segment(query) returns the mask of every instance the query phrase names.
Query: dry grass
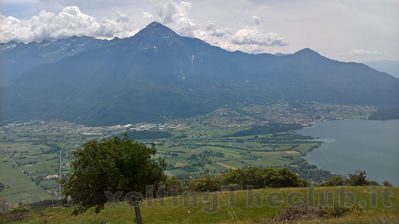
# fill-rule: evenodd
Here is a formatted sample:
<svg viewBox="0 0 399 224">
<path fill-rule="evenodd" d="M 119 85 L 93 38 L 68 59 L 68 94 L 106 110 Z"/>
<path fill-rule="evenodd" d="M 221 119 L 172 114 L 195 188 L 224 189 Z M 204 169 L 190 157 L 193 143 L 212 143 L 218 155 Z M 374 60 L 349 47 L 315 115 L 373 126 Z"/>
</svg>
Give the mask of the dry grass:
<svg viewBox="0 0 399 224">
<path fill-rule="evenodd" d="M 307 198 L 307 188 L 283 188 L 281 189 L 263 189 L 253 190 L 253 193 L 261 197 L 261 202 L 260 206 L 248 206 L 248 191 L 226 192 L 217 192 L 218 200 L 213 200 L 213 195 L 208 195 L 203 194 L 198 197 L 198 206 L 183 206 L 183 197 L 177 197 L 178 206 L 173 206 L 173 198 L 165 198 L 166 207 L 160 204 L 158 200 L 146 201 L 141 205 L 143 218 L 146 223 L 235 223 L 239 224 L 252 223 L 268 223 L 274 218 L 278 217 L 287 206 L 287 199 L 290 194 L 295 193 L 303 194 L 304 198 Z M 38 212 L 31 212 L 27 218 L 17 223 L 54 223 L 88 224 L 103 223 L 133 223 L 134 217 L 134 210 L 123 202 L 119 205 L 113 203 L 100 213 L 96 215 L 92 209 L 84 214 L 77 216 L 71 216 L 73 208 L 53 208 Z M 397 223 L 399 220 L 399 188 L 391 188 L 392 196 L 391 201 L 392 207 L 384 207 L 382 197 L 382 193 L 383 187 L 377 189 L 377 203 L 375 208 L 366 205 L 361 214 L 349 213 L 340 218 L 324 217 L 302 217 L 299 219 L 287 222 L 292 223 L 379 223 L 377 217 L 390 223 Z M 372 189 L 368 187 L 348 187 L 346 190 L 353 193 L 358 204 L 362 201 L 369 202 Z M 338 200 L 338 187 L 321 187 L 314 190 L 315 200 L 315 206 L 318 206 L 319 199 L 318 194 L 330 192 L 334 193 L 334 201 Z M 280 206 L 270 206 L 267 201 L 269 196 L 277 192 L 281 192 L 283 199 Z M 230 205 L 229 194 L 234 194 L 236 199 L 235 207 Z M 152 202 L 152 206 L 148 206 L 147 202 Z"/>
</svg>

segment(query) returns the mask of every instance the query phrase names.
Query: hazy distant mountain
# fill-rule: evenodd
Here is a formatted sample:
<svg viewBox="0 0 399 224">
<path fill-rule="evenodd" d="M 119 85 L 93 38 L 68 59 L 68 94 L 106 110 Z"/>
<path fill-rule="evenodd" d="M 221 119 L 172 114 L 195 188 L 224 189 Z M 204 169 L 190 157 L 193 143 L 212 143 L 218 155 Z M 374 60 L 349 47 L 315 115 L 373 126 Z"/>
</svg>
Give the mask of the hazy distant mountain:
<svg viewBox="0 0 399 224">
<path fill-rule="evenodd" d="M 366 62 L 365 64 L 379 71 L 385 72 L 391 75 L 399 78 L 399 61 L 369 61 L 371 62 Z"/>
<path fill-rule="evenodd" d="M 14 41 L 6 43 L 0 43 L 1 69 L 2 86 L 17 78 L 20 74 L 29 70 L 42 64 L 56 62 L 63 58 L 77 54 L 86 51 L 102 47 L 108 42 L 106 41 L 88 37 L 80 37 L 74 36 L 70 38 L 53 41 L 32 42 L 27 44 L 14 42 Z"/>
<path fill-rule="evenodd" d="M 79 54 L 65 48 L 60 40 L 53 43 L 60 46 L 54 51 L 49 49 L 47 53 L 56 55 L 52 60 L 46 59 L 22 73 L 15 78 L 9 78 L 10 83 L 2 89 L 3 102 L 2 107 L 3 119 L 8 121 L 38 119 L 61 119 L 95 125 L 157 120 L 163 117 L 180 117 L 191 116 L 208 112 L 222 105 L 238 102 L 245 102 L 259 104 L 281 100 L 304 102 L 314 101 L 328 103 L 374 105 L 399 105 L 399 79 L 357 63 L 345 63 L 328 59 L 309 49 L 304 49 L 293 54 L 277 56 L 270 54 L 249 54 L 237 51 L 230 52 L 208 44 L 198 39 L 179 36 L 168 28 L 158 23 L 154 22 L 132 37 L 124 39 L 116 39 L 109 41 L 90 40 L 86 45 L 79 45 Z M 16 56 L 15 61 L 18 66 L 30 66 L 30 62 L 19 61 Z M 13 64 L 8 64 L 7 77 L 12 76 Z M 36 50 L 26 49 L 26 55 L 37 54 Z M 57 53 L 60 49 L 64 49 L 64 53 Z"/>
</svg>

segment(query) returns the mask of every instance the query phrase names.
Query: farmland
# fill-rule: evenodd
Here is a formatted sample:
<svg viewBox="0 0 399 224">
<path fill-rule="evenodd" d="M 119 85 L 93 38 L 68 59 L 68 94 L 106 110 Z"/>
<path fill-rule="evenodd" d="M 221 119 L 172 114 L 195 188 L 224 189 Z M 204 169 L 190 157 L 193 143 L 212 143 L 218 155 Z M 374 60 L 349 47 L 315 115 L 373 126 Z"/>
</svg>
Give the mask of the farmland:
<svg viewBox="0 0 399 224">
<path fill-rule="evenodd" d="M 292 106 L 282 104 L 262 107 L 254 106 L 247 106 L 225 107 L 203 116 L 192 118 L 166 120 L 162 122 L 132 124 L 108 126 L 90 127 L 58 120 L 48 121 L 35 121 L 3 124 L 0 129 L 1 141 L 0 149 L 1 157 L 0 165 L 2 174 L 0 180 L 6 187 L 0 194 L 3 200 L 13 204 L 18 203 L 29 203 L 51 198 L 58 198 L 58 181 L 60 170 L 60 158 L 62 178 L 72 173 L 69 164 L 72 158 L 71 153 L 83 143 L 89 140 L 120 136 L 126 132 L 131 138 L 146 144 L 156 143 L 157 156 L 165 159 L 168 165 L 166 174 L 176 176 L 181 179 L 188 178 L 196 178 L 205 174 L 219 174 L 230 169 L 252 167 L 287 167 L 296 172 L 308 180 L 318 182 L 330 176 L 329 172 L 320 170 L 304 161 L 301 157 L 321 144 L 321 142 L 310 137 L 298 135 L 295 131 L 319 119 L 334 119 L 351 118 L 355 116 L 361 117 L 367 115 L 373 108 L 354 107 L 327 105 L 314 105 L 297 107 L 293 111 Z M 319 111 L 324 109 L 329 117 L 319 117 Z"/>
</svg>

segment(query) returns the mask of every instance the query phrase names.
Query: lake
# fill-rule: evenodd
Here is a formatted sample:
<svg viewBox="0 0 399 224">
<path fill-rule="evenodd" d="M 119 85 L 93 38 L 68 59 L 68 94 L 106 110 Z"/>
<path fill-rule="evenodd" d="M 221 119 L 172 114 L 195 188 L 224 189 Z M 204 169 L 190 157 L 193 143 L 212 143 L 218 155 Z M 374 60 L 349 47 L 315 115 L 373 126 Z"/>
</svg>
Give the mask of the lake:
<svg viewBox="0 0 399 224">
<path fill-rule="evenodd" d="M 399 120 L 378 121 L 370 120 L 339 120 L 335 121 L 318 122 L 312 127 L 302 129 L 297 131 L 298 134 L 306 135 L 318 138 L 324 142 L 320 147 L 307 154 L 304 158 L 310 163 L 315 165 L 319 168 L 327 170 L 337 174 L 346 175 L 357 170 L 366 170 L 369 179 L 376 180 L 381 183 L 385 180 L 389 181 L 394 185 L 399 186 Z"/>
</svg>

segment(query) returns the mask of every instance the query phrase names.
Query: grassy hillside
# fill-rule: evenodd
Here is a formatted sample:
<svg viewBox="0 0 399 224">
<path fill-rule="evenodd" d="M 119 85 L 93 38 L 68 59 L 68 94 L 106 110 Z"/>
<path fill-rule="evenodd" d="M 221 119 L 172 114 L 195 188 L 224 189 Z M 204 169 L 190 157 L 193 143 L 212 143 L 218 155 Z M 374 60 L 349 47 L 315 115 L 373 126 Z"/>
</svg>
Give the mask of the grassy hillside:
<svg viewBox="0 0 399 224">
<path fill-rule="evenodd" d="M 28 174 L 24 174 L 24 171 L 20 169 L 15 165 L 13 161 L 3 157 L 0 163 L 0 181 L 5 185 L 5 189 L 0 192 L 0 199 L 5 200 L 11 203 L 15 203 L 19 202 L 24 203 L 30 203 L 48 199 L 51 199 L 48 192 L 44 190 L 31 181 L 31 179 Z"/>
<path fill-rule="evenodd" d="M 248 191 L 222 192 L 207 195 L 203 194 L 198 197 L 198 207 L 192 204 L 193 198 L 188 199 L 189 204 L 184 205 L 184 201 L 182 196 L 177 197 L 177 204 L 173 206 L 173 197 L 166 198 L 164 206 L 159 200 L 148 200 L 142 203 L 142 214 L 145 223 L 269 223 L 271 219 L 279 214 L 287 205 L 289 198 L 296 198 L 301 201 L 300 197 L 307 198 L 309 189 L 303 188 L 285 188 L 281 189 L 260 189 L 252 191 L 253 198 L 261 196 L 261 203 L 259 208 L 255 198 L 252 202 L 247 203 L 248 195 Z M 352 192 L 355 199 L 355 204 L 361 207 L 360 211 L 350 212 L 343 216 L 337 218 L 331 217 L 295 220 L 295 223 L 379 223 L 383 220 L 386 223 L 397 223 L 399 220 L 399 188 L 389 188 L 391 195 L 390 200 L 391 206 L 384 205 L 383 192 L 383 187 L 379 187 L 374 190 L 370 187 L 347 187 L 345 192 Z M 76 216 L 71 215 L 73 208 L 64 208 L 58 207 L 40 211 L 31 211 L 28 218 L 24 219 L 18 223 L 49 223 L 80 223 L 84 224 L 97 223 L 133 223 L 134 215 L 134 209 L 123 203 L 117 204 L 113 203 L 100 213 L 96 214 L 91 210 L 82 215 Z M 339 204 L 339 187 L 314 188 L 314 202 L 317 206 L 321 200 L 319 196 L 321 193 L 334 195 L 334 202 Z M 230 206 L 230 196 L 235 194 L 236 202 L 234 207 Z M 374 192 L 376 192 L 376 199 L 375 208 L 372 204 Z M 277 194 L 281 194 L 282 200 L 278 198 Z M 349 196 L 345 198 L 348 200 Z"/>
</svg>

